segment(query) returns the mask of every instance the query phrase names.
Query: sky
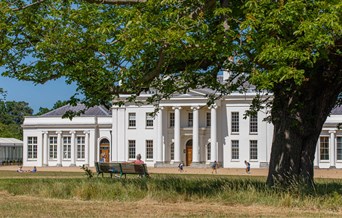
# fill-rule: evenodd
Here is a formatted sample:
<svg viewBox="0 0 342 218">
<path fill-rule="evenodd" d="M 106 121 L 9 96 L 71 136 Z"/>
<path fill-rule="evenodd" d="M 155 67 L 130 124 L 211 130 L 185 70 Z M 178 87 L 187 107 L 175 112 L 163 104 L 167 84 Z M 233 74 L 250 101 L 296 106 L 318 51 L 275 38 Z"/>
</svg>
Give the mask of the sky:
<svg viewBox="0 0 342 218">
<path fill-rule="evenodd" d="M 28 103 L 30 107 L 34 110 L 34 114 L 38 112 L 40 107 L 51 108 L 59 100 L 68 100 L 76 91 L 76 84 L 70 85 L 66 84 L 64 80 L 62 79 L 57 80 L 48 82 L 42 85 L 35 85 L 31 82 L 25 81 L 19 81 L 15 79 L 6 77 L 0 76 L 0 87 L 7 91 L 6 101 L 24 101 Z"/>
</svg>

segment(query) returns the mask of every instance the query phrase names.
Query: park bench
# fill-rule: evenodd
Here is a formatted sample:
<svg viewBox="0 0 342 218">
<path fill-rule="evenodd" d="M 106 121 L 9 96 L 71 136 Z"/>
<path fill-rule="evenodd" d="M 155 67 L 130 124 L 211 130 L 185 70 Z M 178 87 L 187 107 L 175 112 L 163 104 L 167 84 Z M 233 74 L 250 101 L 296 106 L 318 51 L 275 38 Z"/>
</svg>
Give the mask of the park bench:
<svg viewBox="0 0 342 218">
<path fill-rule="evenodd" d="M 111 177 L 111 179 L 113 174 L 119 174 L 119 177 L 125 176 L 125 179 L 127 174 L 135 174 L 140 176 L 141 177 L 147 177 L 149 176 L 146 164 L 123 163 L 122 163 L 107 163 L 95 162 L 95 166 L 98 177 L 101 173 L 103 178 L 104 173 L 109 173 Z"/>
</svg>

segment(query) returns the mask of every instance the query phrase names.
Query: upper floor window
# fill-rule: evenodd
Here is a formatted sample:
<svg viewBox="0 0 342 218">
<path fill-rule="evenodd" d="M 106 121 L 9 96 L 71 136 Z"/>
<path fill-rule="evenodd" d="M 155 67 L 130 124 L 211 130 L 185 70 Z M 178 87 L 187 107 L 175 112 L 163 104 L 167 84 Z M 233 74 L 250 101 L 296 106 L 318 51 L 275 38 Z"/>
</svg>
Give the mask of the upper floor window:
<svg viewBox="0 0 342 218">
<path fill-rule="evenodd" d="M 258 117 L 256 113 L 255 115 L 251 115 L 250 118 L 250 133 L 257 133 L 258 131 Z"/>
<path fill-rule="evenodd" d="M 337 137 L 337 160 L 342 160 L 342 137 Z"/>
<path fill-rule="evenodd" d="M 129 121 L 128 126 L 131 127 L 136 127 L 136 113 L 129 113 Z"/>
<path fill-rule="evenodd" d="M 239 112 L 232 112 L 231 115 L 231 127 L 232 133 L 238 133 L 239 131 Z"/>
<path fill-rule="evenodd" d="M 192 127 L 193 125 L 193 114 L 194 113 L 190 112 L 188 114 L 188 127 Z"/>
<path fill-rule="evenodd" d="M 329 160 L 329 137 L 320 137 L 320 159 L 323 160 Z"/>
<path fill-rule="evenodd" d="M 146 159 L 153 159 L 153 140 L 146 140 Z"/>
<path fill-rule="evenodd" d="M 212 113 L 208 112 L 206 114 L 206 126 L 209 127 L 211 126 L 211 114 Z"/>
<path fill-rule="evenodd" d="M 28 137 L 27 140 L 28 140 L 27 143 L 28 147 L 27 154 L 28 154 L 27 158 L 30 159 L 36 159 L 37 157 L 37 137 Z"/>
<path fill-rule="evenodd" d="M 174 127 L 175 123 L 175 113 L 174 112 L 170 112 L 169 117 L 169 123 L 170 127 Z"/>
<path fill-rule="evenodd" d="M 57 142 L 57 136 L 52 136 L 50 137 L 49 138 L 49 158 L 52 159 L 57 159 L 57 148 L 58 150 L 57 145 L 58 147 Z"/>
<path fill-rule="evenodd" d="M 150 114 L 152 113 L 146 113 L 146 127 L 149 128 L 153 127 L 153 123 L 154 119 L 152 115 Z"/>
</svg>

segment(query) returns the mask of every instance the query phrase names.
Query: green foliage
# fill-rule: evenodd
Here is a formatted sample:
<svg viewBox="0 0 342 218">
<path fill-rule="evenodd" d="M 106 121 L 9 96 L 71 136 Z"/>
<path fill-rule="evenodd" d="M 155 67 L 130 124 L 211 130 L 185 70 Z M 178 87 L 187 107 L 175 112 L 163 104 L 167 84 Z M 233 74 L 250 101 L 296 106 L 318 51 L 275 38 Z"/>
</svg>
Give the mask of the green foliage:
<svg viewBox="0 0 342 218">
<path fill-rule="evenodd" d="M 86 176 L 90 179 L 94 176 L 94 174 L 91 169 L 90 170 L 87 166 L 83 165 L 82 165 L 81 169 L 84 170 Z"/>
</svg>

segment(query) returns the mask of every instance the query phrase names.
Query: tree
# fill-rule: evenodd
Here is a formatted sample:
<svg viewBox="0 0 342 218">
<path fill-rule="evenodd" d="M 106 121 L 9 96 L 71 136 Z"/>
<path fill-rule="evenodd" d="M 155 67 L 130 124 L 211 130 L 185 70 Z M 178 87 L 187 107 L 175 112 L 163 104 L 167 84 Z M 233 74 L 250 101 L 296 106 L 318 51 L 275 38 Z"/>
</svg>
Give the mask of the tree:
<svg viewBox="0 0 342 218">
<path fill-rule="evenodd" d="M 341 60 L 341 1 L 337 0 L 281 0 L 277 1 L 261 0 L 195 0 L 149 0 L 142 3 L 130 1 L 118 4 L 96 4 L 92 1 L 43 1 L 24 6 L 27 1 L 16 1 L 10 4 L 6 1 L 1 1 L 3 16 L 0 20 L 0 63 L 6 67 L 5 75 L 41 83 L 61 77 L 67 78 L 67 82 L 77 82 L 78 91 L 84 95 L 85 99 L 79 99 L 78 95 L 73 96 L 70 102 L 80 101 L 90 106 L 107 102 L 113 99 L 121 103 L 119 93 L 132 93 L 131 102 L 142 91 L 151 88 L 157 89 L 158 93 L 149 99 L 148 103 L 154 103 L 177 92 L 185 92 L 192 88 L 209 87 L 223 95 L 237 89 L 246 81 L 256 86 L 257 90 L 267 90 L 274 95 L 268 101 L 272 107 L 270 119 L 275 127 L 268 181 L 269 185 L 279 184 L 286 187 L 295 182 L 313 186 L 313 163 L 316 143 L 323 124 L 333 107 L 339 103 L 337 96 L 342 92 L 342 74 L 339 64 Z M 229 70 L 232 78 L 224 84 L 220 84 L 215 77 L 223 70 Z M 256 109 L 260 108 L 259 97 L 253 103 Z M 212 100 L 216 96 L 208 96 Z"/>
<path fill-rule="evenodd" d="M 43 108 L 41 107 L 40 106 L 39 111 L 36 115 L 35 113 L 36 116 L 42 115 L 56 109 L 68 104 L 68 101 L 64 101 L 58 100 L 53 106 L 51 109 L 47 108 Z"/>
</svg>

